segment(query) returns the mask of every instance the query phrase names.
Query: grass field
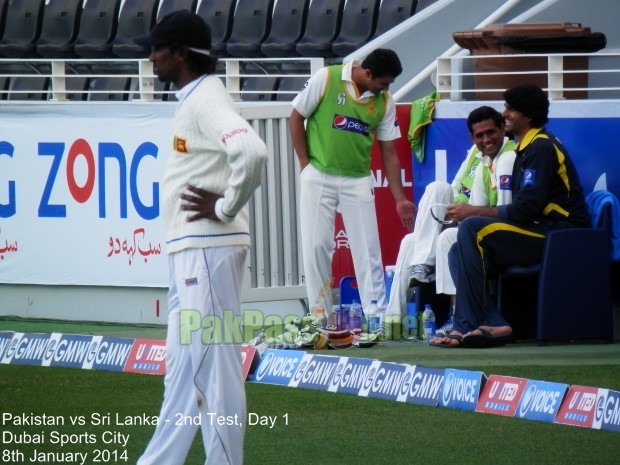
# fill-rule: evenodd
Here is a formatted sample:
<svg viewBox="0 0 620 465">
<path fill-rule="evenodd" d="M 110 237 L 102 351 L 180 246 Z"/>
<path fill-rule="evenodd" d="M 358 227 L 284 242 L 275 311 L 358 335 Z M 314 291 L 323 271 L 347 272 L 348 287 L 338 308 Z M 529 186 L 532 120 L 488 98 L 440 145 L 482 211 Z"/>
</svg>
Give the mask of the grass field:
<svg viewBox="0 0 620 465">
<path fill-rule="evenodd" d="M 546 465 L 574 463 L 598 465 L 617 464 L 620 456 L 620 434 L 490 415 L 284 387 L 247 383 L 248 412 L 278 417 L 274 427 L 256 425 L 247 428 L 245 448 L 246 465 L 313 463 L 322 465 L 399 464 L 537 464 Z M 150 437 L 154 427 L 147 425 L 92 425 L 92 414 L 122 418 L 157 415 L 163 391 L 162 377 L 84 370 L 0 365 L 0 411 L 14 414 L 57 415 L 66 419 L 65 426 L 26 426 L 2 425 L 2 434 L 45 434 L 45 444 L 20 444 L 3 442 L 0 463 L 29 463 L 34 450 L 80 452 L 89 454 L 86 463 L 135 463 Z M 520 343 L 496 349 L 463 351 L 432 348 L 420 343 L 385 343 L 374 348 L 347 350 L 346 355 L 438 367 L 463 368 L 498 374 L 620 390 L 620 345 L 554 345 L 539 347 L 534 344 Z M 82 334 L 108 334 L 156 338 L 161 328 L 135 328 L 95 325 L 80 325 Z M 34 326 L 27 322 L 0 322 L 0 330 L 79 332 L 66 327 Z M 96 443 L 69 444 L 62 447 L 51 444 L 52 434 L 92 435 Z M 128 436 L 127 446 L 101 443 L 104 430 Z M 199 434 L 186 464 L 195 465 L 205 463 Z M 94 462 L 97 448 L 112 454 L 107 461 Z M 24 454 L 24 462 L 15 461 L 7 454 L 19 450 Z M 86 424 L 73 426 L 69 421 L 71 417 L 84 416 Z M 330 351 L 329 354 L 345 355 L 342 351 Z M 126 456 L 120 456 L 122 450 L 127 450 Z"/>
</svg>

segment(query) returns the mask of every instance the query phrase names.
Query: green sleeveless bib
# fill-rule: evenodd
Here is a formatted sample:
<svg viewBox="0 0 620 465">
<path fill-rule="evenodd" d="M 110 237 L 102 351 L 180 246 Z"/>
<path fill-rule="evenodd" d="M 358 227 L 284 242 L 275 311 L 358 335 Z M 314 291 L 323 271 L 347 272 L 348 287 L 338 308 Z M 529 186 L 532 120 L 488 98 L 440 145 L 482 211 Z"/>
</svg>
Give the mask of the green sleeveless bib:
<svg viewBox="0 0 620 465">
<path fill-rule="evenodd" d="M 371 151 L 373 146 L 376 128 L 385 115 L 387 98 L 384 92 L 376 95 L 367 103 L 358 103 L 348 93 L 342 78 L 342 64 L 328 67 L 328 81 L 323 98 L 316 111 L 307 120 L 307 138 L 310 162 L 318 170 L 329 173 L 357 177 L 364 177 L 370 174 Z"/>
</svg>

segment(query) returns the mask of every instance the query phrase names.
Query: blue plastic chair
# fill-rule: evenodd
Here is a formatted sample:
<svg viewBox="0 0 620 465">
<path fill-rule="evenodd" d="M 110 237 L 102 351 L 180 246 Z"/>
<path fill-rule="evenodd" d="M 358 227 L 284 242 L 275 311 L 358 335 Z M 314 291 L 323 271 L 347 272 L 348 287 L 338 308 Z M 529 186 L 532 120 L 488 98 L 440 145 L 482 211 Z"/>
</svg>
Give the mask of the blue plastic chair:
<svg viewBox="0 0 620 465">
<path fill-rule="evenodd" d="M 356 280 L 355 276 L 349 276 L 341 278 L 339 287 L 340 293 L 340 305 L 351 305 L 354 299 L 361 303 L 359 291 Z"/>
<path fill-rule="evenodd" d="M 590 228 L 571 228 L 552 231 L 547 234 L 541 262 L 527 267 L 515 266 L 505 270 L 498 276 L 498 304 L 501 311 L 507 303 L 505 289 L 508 280 L 531 277 L 537 278 L 537 287 L 536 304 L 537 310 L 536 325 L 536 337 L 540 345 L 551 340 L 577 340 L 600 339 L 613 343 L 613 308 L 611 291 L 610 228 L 610 209 L 606 209 L 602 214 L 605 218 L 601 223 Z M 520 292 L 512 299 L 524 296 L 528 293 Z"/>
</svg>

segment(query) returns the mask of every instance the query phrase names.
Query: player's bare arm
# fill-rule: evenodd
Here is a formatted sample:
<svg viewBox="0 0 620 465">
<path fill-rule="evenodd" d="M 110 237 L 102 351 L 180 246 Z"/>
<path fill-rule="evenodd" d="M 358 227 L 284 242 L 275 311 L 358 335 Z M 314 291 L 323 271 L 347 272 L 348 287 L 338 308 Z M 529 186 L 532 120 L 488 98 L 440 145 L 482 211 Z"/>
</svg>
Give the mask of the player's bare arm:
<svg viewBox="0 0 620 465">
<path fill-rule="evenodd" d="M 300 166 L 300 170 L 302 170 L 308 165 L 309 161 L 306 139 L 305 121 L 305 117 L 296 110 L 293 110 L 291 114 L 289 124 L 293 145 L 299 161 Z"/>
</svg>

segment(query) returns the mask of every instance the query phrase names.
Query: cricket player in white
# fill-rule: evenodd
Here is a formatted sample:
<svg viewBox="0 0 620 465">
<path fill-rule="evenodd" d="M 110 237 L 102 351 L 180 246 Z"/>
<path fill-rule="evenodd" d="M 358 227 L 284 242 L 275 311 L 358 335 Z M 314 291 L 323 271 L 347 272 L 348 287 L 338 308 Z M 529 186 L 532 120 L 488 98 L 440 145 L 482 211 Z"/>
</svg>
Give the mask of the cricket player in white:
<svg viewBox="0 0 620 465">
<path fill-rule="evenodd" d="M 394 141 L 400 137 L 394 102 L 389 92 L 389 86 L 402 71 L 399 59 L 393 51 L 386 49 L 375 49 L 361 61 L 326 67 L 314 74 L 292 103 L 290 126 L 293 144 L 300 164 L 300 218 L 305 280 L 309 306 L 322 304 L 328 313 L 332 310 L 331 294 L 322 292 L 331 278 L 334 244 L 334 225 L 337 207 L 341 211 L 352 255 L 362 306 L 367 308 L 372 300 L 376 300 L 380 309 L 385 310 L 386 304 L 385 285 L 374 198 L 373 179 L 370 170 L 372 144 L 376 137 L 381 153 L 383 166 L 396 206 L 396 212 L 407 230 L 412 230 L 415 205 L 406 198 L 401 181 L 401 168 Z"/>
<path fill-rule="evenodd" d="M 199 427 L 202 433 L 207 465 L 241 465 L 243 461 L 243 442 L 247 417 L 241 358 L 241 341 L 229 337 L 239 332 L 225 325 L 241 315 L 239 295 L 241 291 L 242 270 L 250 243 L 247 202 L 260 182 L 267 157 L 267 147 L 245 120 L 241 118 L 219 78 L 214 75 L 216 59 L 208 55 L 211 43 L 209 27 L 198 15 L 182 9 L 168 15 L 156 24 L 149 35 L 135 39 L 138 44 L 152 47 L 149 57 L 159 80 L 173 82 L 177 89 L 178 105 L 173 124 L 173 150 L 168 161 L 162 184 L 162 214 L 165 224 L 166 248 L 169 255 L 170 283 L 168 299 L 168 332 L 164 399 L 155 432 L 138 465 L 182 465 Z M 190 332 L 188 327 L 197 321 L 208 322 L 202 331 Z"/>
</svg>

